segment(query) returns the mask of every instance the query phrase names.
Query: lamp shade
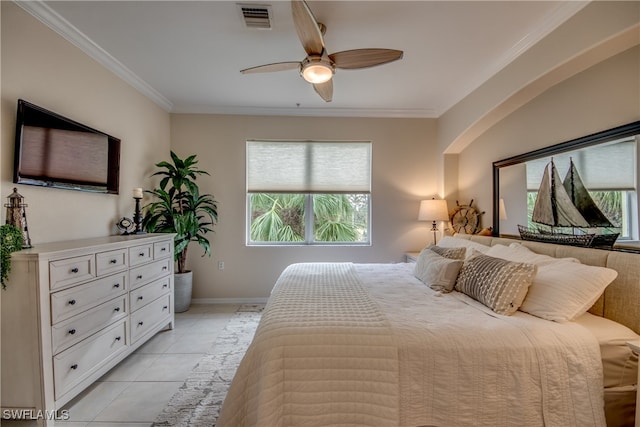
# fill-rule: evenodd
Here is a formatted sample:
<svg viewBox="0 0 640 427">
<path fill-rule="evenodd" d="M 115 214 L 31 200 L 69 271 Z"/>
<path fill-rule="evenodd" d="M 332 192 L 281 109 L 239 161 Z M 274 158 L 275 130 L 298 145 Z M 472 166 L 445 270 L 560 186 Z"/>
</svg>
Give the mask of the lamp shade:
<svg viewBox="0 0 640 427">
<path fill-rule="evenodd" d="M 449 220 L 448 209 L 446 200 L 438 199 L 432 199 L 428 200 L 421 200 L 418 218 L 419 221 L 442 221 Z"/>
<path fill-rule="evenodd" d="M 504 199 L 500 198 L 499 201 L 499 219 L 501 220 L 505 220 L 507 219 L 507 215 L 504 202 Z"/>
</svg>

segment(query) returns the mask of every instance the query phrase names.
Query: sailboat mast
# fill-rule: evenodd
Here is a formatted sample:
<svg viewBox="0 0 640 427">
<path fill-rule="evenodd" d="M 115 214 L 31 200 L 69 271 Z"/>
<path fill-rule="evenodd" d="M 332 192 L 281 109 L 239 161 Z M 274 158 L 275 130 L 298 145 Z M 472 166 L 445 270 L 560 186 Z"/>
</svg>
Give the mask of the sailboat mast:
<svg viewBox="0 0 640 427">
<path fill-rule="evenodd" d="M 555 179 L 555 165 L 552 157 L 550 162 L 551 166 L 551 172 L 550 176 L 551 180 L 551 212 L 553 219 L 553 224 L 559 224 L 558 223 L 558 216 L 557 207 Z M 553 225 L 551 226 L 553 229 Z"/>
</svg>

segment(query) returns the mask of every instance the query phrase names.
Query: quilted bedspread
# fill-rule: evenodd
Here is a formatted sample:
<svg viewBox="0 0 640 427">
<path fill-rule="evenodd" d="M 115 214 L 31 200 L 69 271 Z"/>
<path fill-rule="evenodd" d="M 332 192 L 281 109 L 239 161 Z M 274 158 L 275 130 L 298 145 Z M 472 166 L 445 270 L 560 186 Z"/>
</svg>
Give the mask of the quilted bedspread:
<svg viewBox="0 0 640 427">
<path fill-rule="evenodd" d="M 479 303 L 459 293 L 441 294 L 433 291 L 412 276 L 412 264 L 303 263 L 289 266 L 277 281 L 251 345 L 238 369 L 223 406 L 217 427 L 280 426 L 379 426 L 400 427 L 527 426 L 568 427 L 604 426 L 602 368 L 597 340 L 586 330 L 574 323 L 557 324 L 519 312 L 512 316 L 499 316 Z"/>
</svg>

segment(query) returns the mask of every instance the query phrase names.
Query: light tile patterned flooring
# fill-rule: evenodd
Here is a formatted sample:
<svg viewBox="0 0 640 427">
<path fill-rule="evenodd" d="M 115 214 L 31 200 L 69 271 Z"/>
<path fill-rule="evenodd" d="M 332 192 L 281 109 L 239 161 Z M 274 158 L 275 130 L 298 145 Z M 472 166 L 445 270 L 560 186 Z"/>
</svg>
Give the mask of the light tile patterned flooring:
<svg viewBox="0 0 640 427">
<path fill-rule="evenodd" d="M 177 313 L 174 330 L 160 332 L 150 340 L 125 359 L 63 408 L 69 411 L 69 420 L 64 422 L 56 422 L 56 427 L 149 427 L 172 396 L 183 383 L 192 369 L 205 353 L 210 350 L 217 337 L 239 305 L 231 304 L 193 304 L 187 312 Z M 1 425 L 20 427 L 36 425 L 32 422 L 3 420 Z"/>
</svg>

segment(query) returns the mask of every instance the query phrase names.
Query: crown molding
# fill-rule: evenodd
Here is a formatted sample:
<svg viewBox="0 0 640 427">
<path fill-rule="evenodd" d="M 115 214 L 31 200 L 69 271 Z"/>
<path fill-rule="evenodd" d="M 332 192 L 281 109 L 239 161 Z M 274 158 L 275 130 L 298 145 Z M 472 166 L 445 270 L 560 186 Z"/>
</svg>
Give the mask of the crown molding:
<svg viewBox="0 0 640 427">
<path fill-rule="evenodd" d="M 170 101 L 106 51 L 90 39 L 83 33 L 41 0 L 12 0 L 16 4 L 58 34 L 77 47 L 86 54 L 143 94 L 168 112 L 171 112 L 174 104 Z"/>
<path fill-rule="evenodd" d="M 181 114 L 205 114 L 228 115 L 282 116 L 330 117 L 393 118 L 437 118 L 436 111 L 429 109 L 374 109 L 352 108 L 289 108 L 267 107 L 213 107 L 205 106 L 192 108 L 177 106 L 173 108 L 172 113 Z"/>
</svg>

